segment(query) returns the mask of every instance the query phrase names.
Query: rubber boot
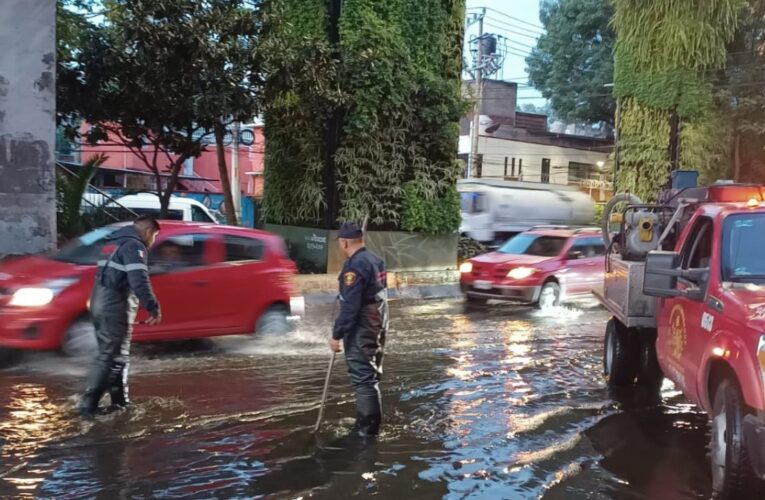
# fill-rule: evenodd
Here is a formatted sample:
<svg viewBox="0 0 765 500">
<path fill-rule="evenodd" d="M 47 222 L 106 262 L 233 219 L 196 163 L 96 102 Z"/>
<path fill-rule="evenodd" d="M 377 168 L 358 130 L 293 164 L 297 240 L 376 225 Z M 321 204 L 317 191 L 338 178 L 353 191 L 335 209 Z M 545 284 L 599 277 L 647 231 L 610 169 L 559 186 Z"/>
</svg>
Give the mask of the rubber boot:
<svg viewBox="0 0 765 500">
<path fill-rule="evenodd" d="M 376 386 L 370 391 L 366 390 L 362 393 L 357 394 L 357 417 L 354 429 L 357 434 L 362 437 L 369 437 L 376 436 L 379 432 L 382 418 L 381 411 L 381 397 L 378 389 Z"/>
<path fill-rule="evenodd" d="M 102 391 L 87 389 L 78 403 L 77 407 L 77 411 L 82 418 L 88 420 L 92 420 L 98 412 L 98 406 L 102 395 Z"/>
</svg>

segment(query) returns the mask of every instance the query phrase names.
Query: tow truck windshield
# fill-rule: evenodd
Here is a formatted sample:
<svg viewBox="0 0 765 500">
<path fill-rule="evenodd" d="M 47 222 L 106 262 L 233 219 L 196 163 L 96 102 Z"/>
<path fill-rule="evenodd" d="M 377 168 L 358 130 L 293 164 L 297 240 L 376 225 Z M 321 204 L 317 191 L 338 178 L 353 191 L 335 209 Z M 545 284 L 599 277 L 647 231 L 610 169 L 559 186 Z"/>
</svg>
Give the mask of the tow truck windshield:
<svg viewBox="0 0 765 500">
<path fill-rule="evenodd" d="M 497 251 L 501 253 L 520 255 L 529 255 L 545 257 L 553 257 L 559 255 L 566 241 L 566 238 L 531 234 L 520 234 L 509 240 Z"/>
<path fill-rule="evenodd" d="M 111 226 L 107 226 L 95 230 L 85 234 L 67 244 L 63 249 L 51 257 L 56 260 L 81 265 L 96 265 L 99 259 L 102 258 L 104 247 L 107 242 L 106 238 L 115 231 L 119 227 Z"/>
<path fill-rule="evenodd" d="M 765 283 L 765 260 L 762 256 L 762 249 L 765 244 L 765 214 L 760 213 L 732 215 L 726 218 L 723 225 L 722 272 L 724 281 L 737 283 L 755 283 L 760 284 Z"/>
</svg>

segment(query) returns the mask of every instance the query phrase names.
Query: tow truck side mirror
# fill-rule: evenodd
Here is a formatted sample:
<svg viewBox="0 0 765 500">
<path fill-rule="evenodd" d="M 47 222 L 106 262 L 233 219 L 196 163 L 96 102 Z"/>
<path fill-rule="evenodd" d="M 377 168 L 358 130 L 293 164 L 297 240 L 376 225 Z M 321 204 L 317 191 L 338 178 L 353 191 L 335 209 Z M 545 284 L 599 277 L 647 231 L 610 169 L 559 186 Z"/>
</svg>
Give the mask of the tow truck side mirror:
<svg viewBox="0 0 765 500">
<path fill-rule="evenodd" d="M 680 263 L 680 254 L 676 252 L 658 251 L 650 251 L 646 258 L 643 287 L 643 293 L 648 296 L 665 298 L 681 296 L 684 293 L 677 288 L 678 277 L 682 276 L 682 270 L 679 269 Z"/>
</svg>

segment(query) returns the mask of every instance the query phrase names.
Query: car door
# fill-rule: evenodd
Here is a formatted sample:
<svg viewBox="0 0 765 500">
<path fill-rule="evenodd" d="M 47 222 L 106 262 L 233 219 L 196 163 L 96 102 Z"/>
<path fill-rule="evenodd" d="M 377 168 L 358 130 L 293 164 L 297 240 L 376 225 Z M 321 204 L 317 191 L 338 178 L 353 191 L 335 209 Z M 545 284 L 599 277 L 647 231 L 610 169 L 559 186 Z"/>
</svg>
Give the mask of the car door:
<svg viewBox="0 0 765 500">
<path fill-rule="evenodd" d="M 265 261 L 265 242 L 256 236 L 241 234 L 223 234 L 224 260 L 220 267 L 220 271 L 225 278 L 225 286 L 229 299 L 225 305 L 226 310 L 236 331 L 243 333 L 254 331 L 256 316 L 267 308 L 271 303 L 271 297 L 274 291 L 275 267 Z"/>
<path fill-rule="evenodd" d="M 209 249 L 216 236 L 197 232 L 170 235 L 159 242 L 151 249 L 149 261 L 151 282 L 160 304 L 162 312 L 162 322 L 159 326 L 150 327 L 142 325 L 137 326 L 135 331 L 136 337 L 146 337 L 157 340 L 187 338 L 214 333 L 216 328 L 221 324 L 219 311 L 226 300 L 214 286 L 219 278 L 216 273 L 215 262 L 210 259 Z"/>
<path fill-rule="evenodd" d="M 581 238 L 573 238 L 571 245 L 565 255 L 564 271 L 562 274 L 562 279 L 564 286 L 564 291 L 566 296 L 572 296 L 586 293 L 590 281 L 589 274 L 588 245 L 585 239 Z"/>
<path fill-rule="evenodd" d="M 677 289 L 684 290 L 699 288 L 703 295 L 697 300 L 683 296 L 664 299 L 659 305 L 657 350 L 669 377 L 680 385 L 687 396 L 694 400 L 696 393 L 695 379 L 709 332 L 703 327 L 713 313 L 705 301 L 707 284 L 704 278 L 695 280 L 680 277 Z M 709 269 L 713 250 L 714 224 L 711 218 L 704 216 L 698 216 L 691 221 L 690 230 L 681 250 L 681 267 L 686 270 L 691 269 Z"/>
<path fill-rule="evenodd" d="M 590 293 L 593 288 L 602 286 L 605 272 L 605 260 L 606 248 L 601 236 L 590 236 L 582 239 L 586 246 L 585 271 L 586 289 L 583 293 Z"/>
</svg>

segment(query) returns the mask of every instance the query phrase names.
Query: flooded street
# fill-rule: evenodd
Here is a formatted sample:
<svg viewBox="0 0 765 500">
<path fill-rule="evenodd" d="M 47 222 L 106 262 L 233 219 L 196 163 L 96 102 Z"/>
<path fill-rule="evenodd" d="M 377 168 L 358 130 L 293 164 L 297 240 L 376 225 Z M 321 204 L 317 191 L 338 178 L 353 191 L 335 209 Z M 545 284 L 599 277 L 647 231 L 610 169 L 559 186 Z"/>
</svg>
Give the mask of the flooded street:
<svg viewBox="0 0 765 500">
<path fill-rule="evenodd" d="M 132 367 L 131 395 L 137 406 L 128 413 L 104 416 L 89 424 L 74 418 L 73 409 L 87 363 L 49 354 L 27 355 L 17 367 L 0 372 L 0 497 L 85 498 L 207 498 L 298 497 L 341 498 L 376 495 L 382 498 L 626 498 L 709 498 L 711 488 L 705 447 L 708 435 L 705 417 L 670 387 L 665 387 L 663 404 L 652 406 L 617 405 L 609 396 L 602 379 L 601 352 L 606 313 L 590 301 L 543 313 L 499 303 L 467 311 L 460 300 L 393 304 L 383 384 L 385 422 L 378 442 L 368 445 L 343 438 L 353 423 L 354 401 L 342 359 L 336 363 L 324 428 L 317 438 L 312 434 L 329 354 L 326 344 L 332 307 L 309 309 L 309 319 L 295 332 L 283 339 L 234 337 L 172 345 L 136 346 Z"/>
</svg>

